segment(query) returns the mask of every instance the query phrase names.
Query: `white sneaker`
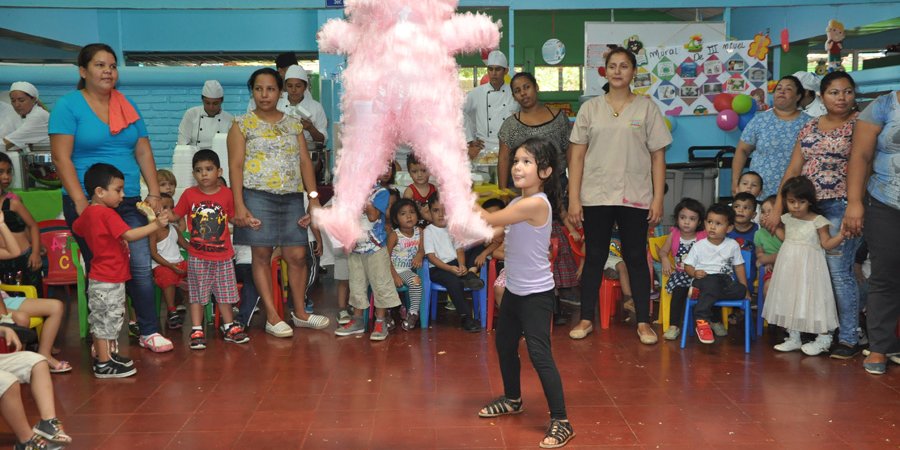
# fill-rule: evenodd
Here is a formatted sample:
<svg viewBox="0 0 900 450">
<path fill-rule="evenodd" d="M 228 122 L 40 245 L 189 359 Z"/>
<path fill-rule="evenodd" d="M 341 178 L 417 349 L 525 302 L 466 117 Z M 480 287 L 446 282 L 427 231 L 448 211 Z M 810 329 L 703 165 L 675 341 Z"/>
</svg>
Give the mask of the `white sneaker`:
<svg viewBox="0 0 900 450">
<path fill-rule="evenodd" d="M 288 324 L 283 321 L 279 321 L 278 323 L 273 325 L 267 322 L 266 323 L 265 328 L 265 332 L 276 337 L 285 338 L 293 336 L 293 330 Z"/>
<path fill-rule="evenodd" d="M 785 339 L 783 343 L 775 345 L 774 348 L 776 351 L 785 352 L 789 352 L 799 350 L 801 349 L 802 345 L 800 334 L 798 331 L 789 331 L 789 336 Z"/>
<path fill-rule="evenodd" d="M 809 356 L 816 356 L 828 352 L 832 342 L 832 336 L 829 334 L 819 334 L 815 341 L 804 344 L 800 347 L 803 353 Z"/>
</svg>

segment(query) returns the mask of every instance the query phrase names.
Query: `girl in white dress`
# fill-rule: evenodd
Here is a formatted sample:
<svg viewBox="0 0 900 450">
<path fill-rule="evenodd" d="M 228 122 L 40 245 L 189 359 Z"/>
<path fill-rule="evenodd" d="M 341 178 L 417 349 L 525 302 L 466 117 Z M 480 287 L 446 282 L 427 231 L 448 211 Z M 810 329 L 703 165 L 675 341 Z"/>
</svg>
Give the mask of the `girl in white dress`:
<svg viewBox="0 0 900 450">
<path fill-rule="evenodd" d="M 841 233 L 831 238 L 829 231 L 830 221 L 817 213 L 815 185 L 805 176 L 796 176 L 783 184 L 782 195 L 785 199 L 785 208 L 790 212 L 781 217 L 783 226 L 776 229 L 776 236 L 784 241 L 775 264 L 762 316 L 770 323 L 787 328 L 789 335 L 784 342 L 773 347 L 779 351 L 788 352 L 800 349 L 807 355 L 817 355 L 831 346 L 831 332 L 838 327 L 837 311 L 824 251 L 837 247 L 843 240 Z M 800 336 L 802 332 L 819 334 L 815 341 L 801 345 Z"/>
</svg>

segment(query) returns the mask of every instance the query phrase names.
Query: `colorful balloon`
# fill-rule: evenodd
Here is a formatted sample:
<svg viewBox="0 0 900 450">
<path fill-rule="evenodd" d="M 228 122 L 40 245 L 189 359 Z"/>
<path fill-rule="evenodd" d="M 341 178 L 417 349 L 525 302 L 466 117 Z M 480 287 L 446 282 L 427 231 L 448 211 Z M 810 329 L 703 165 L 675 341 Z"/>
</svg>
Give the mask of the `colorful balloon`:
<svg viewBox="0 0 900 450">
<path fill-rule="evenodd" d="M 731 131 L 735 129 L 738 125 L 739 121 L 739 115 L 735 111 L 728 109 L 729 110 L 719 111 L 716 120 L 718 127 L 724 131 Z"/>
<path fill-rule="evenodd" d="M 750 112 L 747 113 L 739 115 L 738 127 L 742 132 L 749 123 L 755 114 Z"/>
<path fill-rule="evenodd" d="M 739 94 L 733 98 L 731 105 L 731 109 L 735 112 L 739 114 L 743 114 L 749 112 L 752 106 L 753 100 L 749 95 L 743 94 Z"/>
<path fill-rule="evenodd" d="M 713 98 L 713 105 L 716 110 L 722 112 L 720 111 L 730 110 L 732 109 L 733 95 L 726 93 L 720 93 Z"/>
</svg>

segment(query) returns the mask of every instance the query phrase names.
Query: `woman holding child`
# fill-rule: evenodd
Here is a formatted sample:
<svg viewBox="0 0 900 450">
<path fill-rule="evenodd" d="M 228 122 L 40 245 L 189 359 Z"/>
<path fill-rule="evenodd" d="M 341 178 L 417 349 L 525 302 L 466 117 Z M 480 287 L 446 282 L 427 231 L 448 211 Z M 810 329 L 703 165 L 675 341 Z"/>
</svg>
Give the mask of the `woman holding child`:
<svg viewBox="0 0 900 450">
<path fill-rule="evenodd" d="M 125 177 L 124 202 L 115 210 L 131 228 L 147 225 L 147 219 L 135 206 L 140 200 L 140 177 L 143 176 L 149 192 L 145 200 L 156 212 L 160 211 L 156 165 L 145 124 L 135 104 L 115 89 L 118 79 L 117 58 L 113 49 L 105 44 L 97 43 L 84 46 L 77 57 L 80 79 L 76 91 L 67 94 L 58 100 L 50 116 L 49 127 L 52 156 L 63 185 L 63 211 L 69 227 L 88 205 L 89 200 L 84 191 L 83 180 L 85 171 L 94 164 L 100 162 L 110 163 L 122 171 Z M 155 352 L 165 352 L 173 349 L 172 341 L 159 334 L 159 316 L 155 308 L 154 287 L 148 238 L 129 242 L 131 279 L 127 284 L 127 291 L 132 300 L 140 330 L 139 345 Z M 86 262 L 85 271 L 89 271 L 92 252 L 83 239 L 75 235 Z"/>
<path fill-rule="evenodd" d="M 847 205 L 848 188 L 847 183 L 847 172 L 851 151 L 851 144 L 858 114 L 855 102 L 855 83 L 851 76 L 844 72 L 832 72 L 822 79 L 820 91 L 827 114 L 810 121 L 801 129 L 787 169 L 779 186 L 778 197 L 764 224 L 772 233 L 780 224 L 783 211 L 783 197 L 781 188 L 787 180 L 802 174 L 812 180 L 816 188 L 817 205 L 831 223 L 830 232 L 832 236 L 838 234 Z M 844 240 L 842 244 L 825 253 L 837 305 L 839 320 L 839 343 L 831 353 L 831 358 L 848 359 L 858 355 L 859 297 L 857 283 L 853 273 L 854 258 L 861 238 L 853 237 Z M 826 337 L 816 339 L 817 347 L 809 355 L 817 355 L 828 351 L 832 344 L 830 335 Z"/>
<path fill-rule="evenodd" d="M 251 246 L 253 279 L 266 310 L 266 332 L 277 337 L 292 337 L 294 331 L 277 315 L 274 304 L 271 270 L 271 261 L 274 247 L 280 247 L 288 268 L 288 276 L 294 307 L 291 319 L 295 327 L 322 329 L 329 325 L 328 317 L 304 312 L 307 272 L 306 255 L 308 239 L 306 229 L 310 224 L 310 216 L 304 206 L 303 191 L 307 192 L 309 199 L 309 209 L 320 207 L 316 190 L 315 174 L 303 134 L 303 126 L 299 120 L 276 109 L 285 85 L 280 74 L 273 69 L 265 68 L 254 71 L 247 84 L 257 108 L 236 118 L 228 136 L 229 169 L 235 205 L 235 217 L 234 244 Z"/>
<path fill-rule="evenodd" d="M 636 57 L 626 49 L 620 47 L 610 51 L 606 58 L 606 69 L 610 89 L 607 95 L 594 98 L 585 103 L 580 110 L 570 138 L 569 155 L 569 196 L 568 220 L 576 227 L 584 226 L 586 255 L 581 295 L 581 321 L 569 332 L 572 339 L 583 339 L 593 330 L 592 322 L 597 304 L 602 271 L 609 254 L 609 245 L 614 224 L 618 224 L 623 256 L 628 272 L 637 316 L 637 331 L 642 344 L 655 344 L 658 339 L 650 324 L 649 303 L 650 276 L 646 260 L 648 226 L 655 226 L 662 218 L 665 175 L 665 148 L 673 141 L 658 108 L 647 96 L 634 95 L 630 88 L 636 69 Z"/>
</svg>

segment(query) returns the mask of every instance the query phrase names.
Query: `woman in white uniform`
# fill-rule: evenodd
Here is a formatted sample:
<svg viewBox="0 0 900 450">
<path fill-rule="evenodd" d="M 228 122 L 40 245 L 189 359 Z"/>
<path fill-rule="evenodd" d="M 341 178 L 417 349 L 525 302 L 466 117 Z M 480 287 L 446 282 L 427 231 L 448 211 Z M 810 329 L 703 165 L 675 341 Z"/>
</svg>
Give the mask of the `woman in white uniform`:
<svg viewBox="0 0 900 450">
<path fill-rule="evenodd" d="M 40 145 L 49 146 L 48 124 L 49 114 L 40 103 L 38 99 L 39 94 L 37 88 L 30 83 L 22 81 L 12 83 L 10 90 L 10 102 L 15 114 L 8 118 L 14 130 L 2 137 L 6 150 L 19 149 L 24 149 L 30 145 Z"/>
<path fill-rule="evenodd" d="M 313 99 L 308 90 L 308 72 L 299 65 L 292 65 L 286 70 L 285 79 L 285 92 L 287 96 L 287 103 L 279 102 L 278 109 L 299 119 L 303 126 L 304 130 L 303 134 L 307 142 L 307 148 L 311 150 L 315 149 L 317 143 L 324 143 L 327 139 L 327 117 L 321 104 Z"/>
<path fill-rule="evenodd" d="M 218 133 L 227 134 L 233 121 L 232 115 L 222 110 L 224 92 L 220 83 L 215 80 L 207 80 L 202 90 L 202 99 L 203 105 L 190 108 L 186 111 L 179 127 L 178 145 L 194 145 L 201 149 L 212 149 L 212 143 L 214 136 Z"/>
</svg>

